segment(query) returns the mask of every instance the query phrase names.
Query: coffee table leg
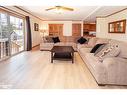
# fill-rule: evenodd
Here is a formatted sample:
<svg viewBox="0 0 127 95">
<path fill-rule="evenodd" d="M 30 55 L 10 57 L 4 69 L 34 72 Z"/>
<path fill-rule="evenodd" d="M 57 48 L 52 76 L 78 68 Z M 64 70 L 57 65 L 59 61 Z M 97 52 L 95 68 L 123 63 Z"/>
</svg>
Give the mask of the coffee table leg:
<svg viewBox="0 0 127 95">
<path fill-rule="evenodd" d="M 53 52 L 51 52 L 51 63 L 53 63 Z"/>
<path fill-rule="evenodd" d="M 72 65 L 74 62 L 74 52 L 72 52 Z"/>
</svg>

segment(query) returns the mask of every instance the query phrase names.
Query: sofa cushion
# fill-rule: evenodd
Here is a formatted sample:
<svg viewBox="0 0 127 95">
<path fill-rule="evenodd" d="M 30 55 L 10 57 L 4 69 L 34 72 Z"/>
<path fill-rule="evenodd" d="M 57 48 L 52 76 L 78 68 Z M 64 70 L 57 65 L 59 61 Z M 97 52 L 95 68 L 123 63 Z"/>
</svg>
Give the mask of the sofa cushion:
<svg viewBox="0 0 127 95">
<path fill-rule="evenodd" d="M 95 50 L 94 56 L 100 52 L 106 44 L 101 45 L 96 51 Z"/>
<path fill-rule="evenodd" d="M 46 36 L 45 38 L 44 36 L 44 41 L 48 43 L 53 43 L 53 41 L 52 37 L 48 36 Z"/>
<path fill-rule="evenodd" d="M 40 50 L 51 50 L 53 48 L 54 44 L 55 43 L 41 43 L 40 46 Z"/>
<path fill-rule="evenodd" d="M 109 43 L 110 39 L 102 38 L 98 38 L 96 42 L 96 44 L 103 44 L 106 43 L 104 44 Z"/>
<path fill-rule="evenodd" d="M 63 36 L 65 37 L 65 41 L 68 42 L 72 42 L 77 43 L 77 40 L 81 37 L 79 36 L 75 36 L 77 37 L 73 36 L 65 36 L 67 37 Z"/>
<path fill-rule="evenodd" d="M 95 53 L 98 48 L 104 44 L 96 44 L 92 49 L 90 52 L 91 53 Z"/>
<path fill-rule="evenodd" d="M 88 45 L 92 47 L 95 46 L 96 42 L 98 38 L 94 37 L 93 37 L 89 39 Z"/>
<path fill-rule="evenodd" d="M 84 60 L 91 72 L 94 76 L 98 83 L 100 84 L 102 84 L 100 83 L 105 84 L 107 80 L 107 73 L 105 67 L 102 63 L 103 62 L 101 62 L 96 58 L 98 57 L 95 57 L 93 53 L 86 53 L 84 57 L 85 57 L 85 60 Z"/>
<path fill-rule="evenodd" d="M 54 37 L 52 38 L 54 43 L 60 42 L 59 37 Z"/>
<path fill-rule="evenodd" d="M 93 48 L 87 44 L 77 44 L 77 49 L 84 48 Z"/>
<path fill-rule="evenodd" d="M 87 40 L 84 38 L 82 37 L 78 39 L 77 42 L 81 44 L 84 44 Z"/>
<path fill-rule="evenodd" d="M 86 53 L 90 53 L 90 52 L 92 48 L 81 48 L 79 49 L 81 53 L 85 54 Z"/>
<path fill-rule="evenodd" d="M 97 60 L 99 59 L 93 55 L 95 54 L 91 53 L 86 53 L 85 56 L 87 60 L 87 61 L 90 65 L 90 67 L 91 65 L 94 70 L 95 70 L 101 69 L 103 69 L 98 67 L 102 67 L 104 65 L 100 63 L 103 63 Z M 100 72 L 102 71 L 98 72 L 98 73 L 102 73 Z M 97 69 L 97 68 L 98 68 L 98 69 Z"/>
</svg>

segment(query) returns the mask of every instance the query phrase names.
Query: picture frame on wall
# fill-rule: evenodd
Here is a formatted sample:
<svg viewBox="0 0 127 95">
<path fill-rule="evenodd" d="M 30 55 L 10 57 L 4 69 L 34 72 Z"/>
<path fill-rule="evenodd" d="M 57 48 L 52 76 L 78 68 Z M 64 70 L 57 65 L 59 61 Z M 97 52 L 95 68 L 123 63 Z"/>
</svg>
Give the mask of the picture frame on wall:
<svg viewBox="0 0 127 95">
<path fill-rule="evenodd" d="M 108 32 L 111 33 L 125 33 L 126 27 L 126 20 L 124 19 L 125 20 L 121 20 L 108 23 Z"/>
<path fill-rule="evenodd" d="M 39 24 L 35 23 L 34 24 L 34 31 L 39 31 Z"/>
</svg>

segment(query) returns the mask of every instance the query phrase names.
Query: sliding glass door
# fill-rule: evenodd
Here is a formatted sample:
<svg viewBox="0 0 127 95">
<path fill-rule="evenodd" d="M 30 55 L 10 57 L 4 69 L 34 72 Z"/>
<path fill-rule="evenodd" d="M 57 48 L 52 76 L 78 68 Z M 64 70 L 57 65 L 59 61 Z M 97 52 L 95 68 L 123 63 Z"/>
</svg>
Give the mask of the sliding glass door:
<svg viewBox="0 0 127 95">
<path fill-rule="evenodd" d="M 2 59 L 18 53 L 24 50 L 24 30 L 23 19 L 16 17 L 17 16 L 12 16 L 6 13 L 0 13 L 0 60 Z"/>
<path fill-rule="evenodd" d="M 8 21 L 9 23 L 8 18 L 9 18 L 7 14 L 3 13 L 0 13 L 0 59 L 2 59 L 8 57 L 10 54 L 9 39 L 9 30 L 8 23 L 9 25 Z"/>
<path fill-rule="evenodd" d="M 10 16 L 10 33 L 11 47 L 11 53 L 12 55 L 20 52 L 24 50 L 24 39 L 23 24 L 23 19 L 18 18 L 13 16 Z"/>
</svg>

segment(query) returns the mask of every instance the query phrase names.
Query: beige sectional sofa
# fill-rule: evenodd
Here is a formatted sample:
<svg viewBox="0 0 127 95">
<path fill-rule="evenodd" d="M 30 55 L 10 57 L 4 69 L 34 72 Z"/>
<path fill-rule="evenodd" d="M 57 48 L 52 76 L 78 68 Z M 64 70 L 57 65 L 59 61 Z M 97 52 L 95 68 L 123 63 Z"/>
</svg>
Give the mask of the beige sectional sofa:
<svg viewBox="0 0 127 95">
<path fill-rule="evenodd" d="M 51 50 L 53 46 L 72 46 L 76 52 L 77 50 L 77 42 L 78 38 L 81 38 L 77 36 L 76 37 L 66 36 L 62 36 L 64 37 L 59 37 L 60 41 L 59 43 L 54 43 L 51 41 L 46 41 L 46 38 L 43 38 L 41 43 L 40 44 L 40 50 Z M 48 39 L 52 38 L 54 36 L 49 36 L 49 38 L 47 36 L 47 40 Z"/>
<path fill-rule="evenodd" d="M 78 46 L 78 52 L 82 58 L 83 60 L 87 65 L 90 71 L 96 80 L 99 85 L 111 84 L 118 85 L 127 85 L 127 48 L 126 50 L 127 46 L 127 43 L 119 41 L 107 39 L 95 38 L 93 38 L 90 40 L 91 42 L 82 46 Z M 95 44 L 97 44 L 98 43 L 113 43 L 113 44 L 115 43 L 119 45 L 120 47 L 120 54 L 116 57 L 112 57 L 106 58 L 102 61 L 104 62 L 100 62 L 97 57 L 95 57 L 93 53 L 90 53 L 91 50 Z"/>
<path fill-rule="evenodd" d="M 74 42 L 70 43 L 68 41 L 68 44 L 67 43 L 61 44 L 60 43 L 54 44 L 56 45 L 72 45 L 79 54 L 83 60 L 86 64 L 89 69 L 91 73 L 92 74 L 99 85 L 111 84 L 116 85 L 127 85 L 127 48 L 126 50 L 127 46 L 127 43 L 119 41 L 108 39 L 97 38 L 95 37 L 96 38 L 91 38 L 87 44 L 78 44 Z M 95 45 L 99 43 L 109 43 L 114 44 L 114 43 L 118 44 L 120 48 L 120 52 L 118 56 L 116 57 L 109 57 L 104 59 L 103 62 L 100 62 L 96 56 L 94 56 L 94 53 L 90 53 L 91 50 L 94 46 Z M 49 45 L 49 43 L 47 43 L 47 45 L 48 49 L 52 49 L 51 48 L 55 45 L 53 44 L 53 43 Z M 42 42 L 41 44 L 43 44 Z M 50 48 L 49 47 L 50 45 Z"/>
</svg>

